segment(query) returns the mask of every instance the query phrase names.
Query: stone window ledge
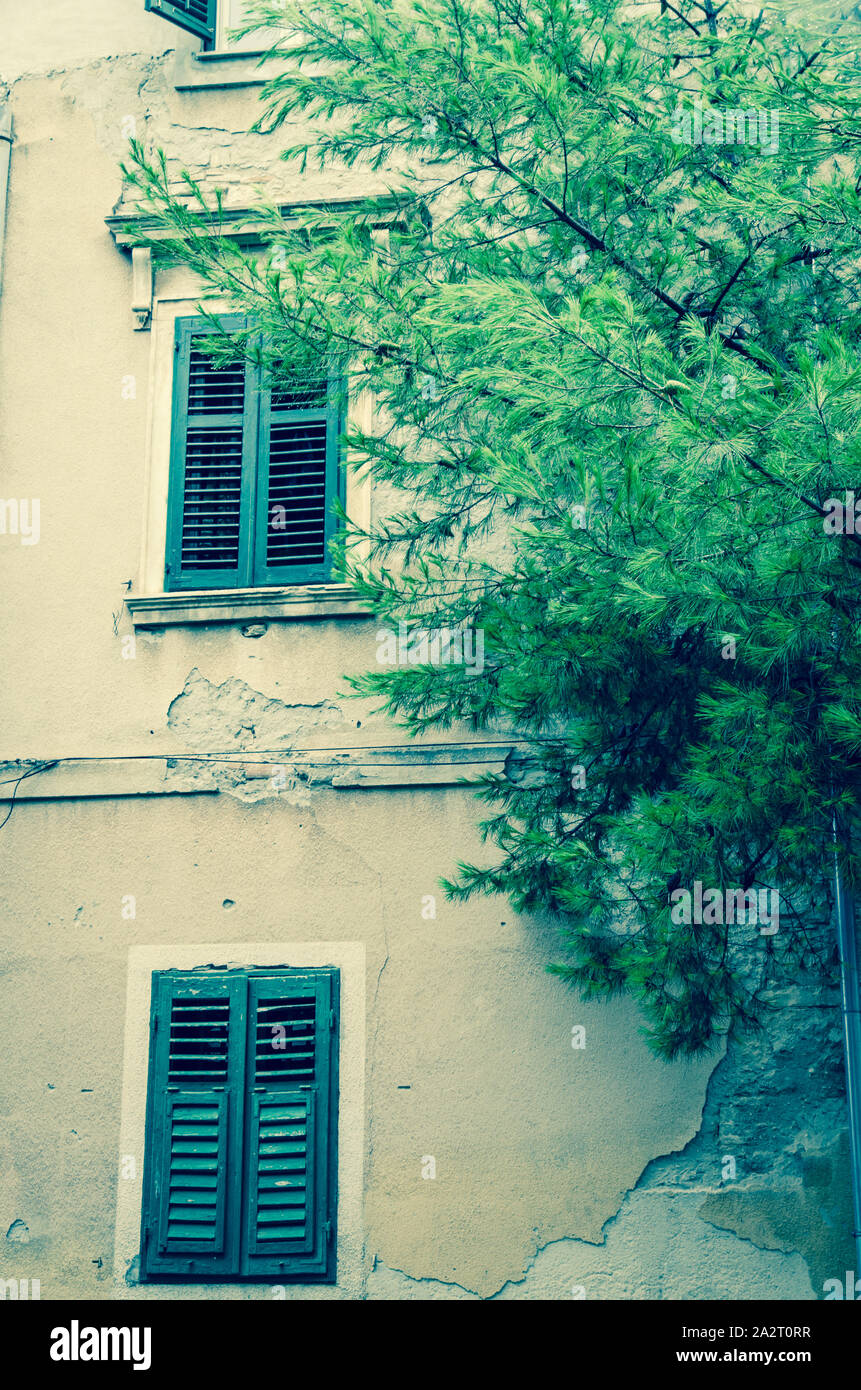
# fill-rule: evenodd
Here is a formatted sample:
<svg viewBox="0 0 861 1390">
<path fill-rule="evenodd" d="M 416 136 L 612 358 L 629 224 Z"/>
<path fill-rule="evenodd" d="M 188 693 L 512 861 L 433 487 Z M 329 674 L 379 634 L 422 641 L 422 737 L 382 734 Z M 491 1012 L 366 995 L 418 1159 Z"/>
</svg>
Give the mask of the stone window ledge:
<svg viewBox="0 0 861 1390">
<path fill-rule="evenodd" d="M 150 628 L 194 623 L 272 621 L 347 618 L 368 618 L 372 616 L 347 584 L 311 584 L 257 589 L 194 591 L 178 591 L 145 596 L 128 596 L 126 605 L 135 628 Z"/>
<path fill-rule="evenodd" d="M 174 72 L 174 88 L 179 91 L 190 91 L 209 88 L 245 87 L 265 84 L 279 69 L 279 64 L 273 60 L 263 63 L 267 50 L 222 50 L 192 53 L 185 50 L 177 51 L 176 66 Z"/>
</svg>

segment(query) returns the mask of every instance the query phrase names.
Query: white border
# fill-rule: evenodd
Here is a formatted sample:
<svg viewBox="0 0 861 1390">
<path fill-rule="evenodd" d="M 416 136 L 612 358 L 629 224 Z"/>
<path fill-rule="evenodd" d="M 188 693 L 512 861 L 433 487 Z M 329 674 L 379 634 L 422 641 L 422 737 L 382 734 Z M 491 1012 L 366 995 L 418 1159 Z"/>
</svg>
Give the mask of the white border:
<svg viewBox="0 0 861 1390">
<path fill-rule="evenodd" d="M 114 1268 L 114 1296 L 119 1298 L 168 1300 L 206 1298 L 239 1299 L 359 1299 L 363 1297 L 364 1267 L 362 1204 L 365 1134 L 365 943 L 316 941 L 273 943 L 235 942 L 219 944 L 138 946 L 129 949 L 120 1134 L 117 1174 Z M 298 968 L 334 966 L 340 970 L 338 1157 L 337 1281 L 335 1285 L 258 1283 L 130 1284 L 125 1278 L 139 1255 L 152 971 L 175 968 L 189 969 L 206 964 Z M 135 1177 L 122 1176 L 124 1156 L 135 1157 Z"/>
</svg>

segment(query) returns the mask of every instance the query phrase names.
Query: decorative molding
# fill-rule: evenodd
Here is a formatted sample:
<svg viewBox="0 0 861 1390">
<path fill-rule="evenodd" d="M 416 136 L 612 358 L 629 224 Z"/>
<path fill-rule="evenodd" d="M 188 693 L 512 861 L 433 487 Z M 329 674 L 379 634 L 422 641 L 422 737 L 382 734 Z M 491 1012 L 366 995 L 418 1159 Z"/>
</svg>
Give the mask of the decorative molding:
<svg viewBox="0 0 861 1390">
<path fill-rule="evenodd" d="M 15 804 L 37 800 L 79 800 L 93 798 L 216 793 L 218 788 L 214 785 L 192 780 L 185 784 L 175 772 L 168 780 L 168 757 L 146 755 L 135 758 L 58 761 L 54 766 L 28 776 L 18 783 L 15 779 L 30 768 L 37 767 L 41 760 L 6 763 L 2 775 L 3 783 L 0 787 L 0 803 L 14 800 Z"/>
<path fill-rule="evenodd" d="M 268 753 L 265 763 L 254 748 L 223 754 L 215 762 L 197 750 L 159 751 L 136 755 L 62 760 L 40 772 L 31 771 L 39 765 L 37 759 L 1 762 L 0 802 L 75 800 L 145 796 L 229 794 L 246 801 L 290 799 L 288 784 L 298 778 L 310 794 L 327 789 L 338 791 L 461 786 L 489 773 L 501 774 L 516 749 L 516 744 L 477 742 L 473 744 L 399 745 L 368 745 L 363 748 L 319 749 L 309 746 Z M 282 775 L 281 790 L 272 784 L 277 774 Z"/>
<path fill-rule="evenodd" d="M 292 219 L 298 223 L 300 213 L 310 210 L 324 211 L 331 208 L 333 215 L 353 211 L 373 218 L 372 226 L 383 228 L 396 225 L 398 201 L 389 195 L 366 198 L 347 197 L 312 200 L 280 205 L 278 211 L 288 224 Z M 137 212 L 131 204 L 125 212 L 112 214 L 104 219 L 116 245 L 123 250 L 142 245 L 152 247 L 163 241 L 175 239 L 176 234 L 162 224 L 156 216 Z M 211 236 L 229 238 L 240 244 L 260 245 L 266 233 L 271 233 L 271 221 L 264 221 L 257 210 L 248 207 L 224 208 L 220 213 L 212 212 L 209 216 Z"/>
<path fill-rule="evenodd" d="M 342 618 L 371 618 L 372 614 L 364 607 L 347 584 L 310 584 L 258 589 L 217 590 L 161 593 L 147 596 L 129 596 L 125 600 L 134 628 L 148 628 L 197 623 L 300 620 Z"/>
<path fill-rule="evenodd" d="M 140 246 L 132 248 L 132 275 L 133 279 L 132 298 L 132 311 L 135 318 L 135 331 L 147 329 L 151 317 L 153 301 L 153 279 L 152 252 L 150 246 Z"/>
</svg>

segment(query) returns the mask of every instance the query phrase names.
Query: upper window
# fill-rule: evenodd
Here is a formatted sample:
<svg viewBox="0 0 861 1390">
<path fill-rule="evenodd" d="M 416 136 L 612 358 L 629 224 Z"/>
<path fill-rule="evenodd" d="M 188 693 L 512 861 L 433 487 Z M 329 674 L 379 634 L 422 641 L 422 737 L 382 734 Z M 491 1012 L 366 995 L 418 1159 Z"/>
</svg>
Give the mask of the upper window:
<svg viewBox="0 0 861 1390">
<path fill-rule="evenodd" d="M 344 488 L 338 453 L 343 409 L 341 383 L 321 375 L 287 387 L 269 387 L 260 368 L 242 357 L 232 364 L 218 366 L 204 348 L 205 335 L 219 331 L 203 318 L 191 317 L 176 319 L 174 383 L 165 588 L 171 590 L 253 587 L 327 581 L 332 571 L 328 543 L 336 529 L 335 501 L 344 502 Z M 220 330 L 228 333 L 245 327 L 247 320 L 235 316 L 220 319 Z"/>
<path fill-rule="evenodd" d="M 258 30 L 239 41 L 229 39 L 231 31 L 245 24 L 248 19 L 248 0 L 145 0 L 145 8 L 158 14 L 201 38 L 208 49 L 233 47 L 260 49 L 267 48 L 271 40 L 271 29 L 268 38 L 264 30 Z"/>
<path fill-rule="evenodd" d="M 282 1282 L 335 1282 L 335 1266 L 338 971 L 332 967 L 315 970 L 204 970 L 154 973 L 142 1232 L 141 1274 L 144 1280 L 167 1278 L 173 1282 L 266 1279 Z"/>
</svg>

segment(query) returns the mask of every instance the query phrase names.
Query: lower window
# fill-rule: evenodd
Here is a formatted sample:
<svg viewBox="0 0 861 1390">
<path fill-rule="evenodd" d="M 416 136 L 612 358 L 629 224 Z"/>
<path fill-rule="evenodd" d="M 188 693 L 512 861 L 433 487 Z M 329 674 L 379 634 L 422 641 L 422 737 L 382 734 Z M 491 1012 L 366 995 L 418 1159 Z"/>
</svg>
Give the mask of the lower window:
<svg viewBox="0 0 861 1390">
<path fill-rule="evenodd" d="M 335 1282 L 336 1240 L 338 970 L 208 969 L 160 972 L 153 975 L 141 1264 L 142 1279 L 174 1282 L 263 1279 L 279 1282 Z"/>
</svg>

